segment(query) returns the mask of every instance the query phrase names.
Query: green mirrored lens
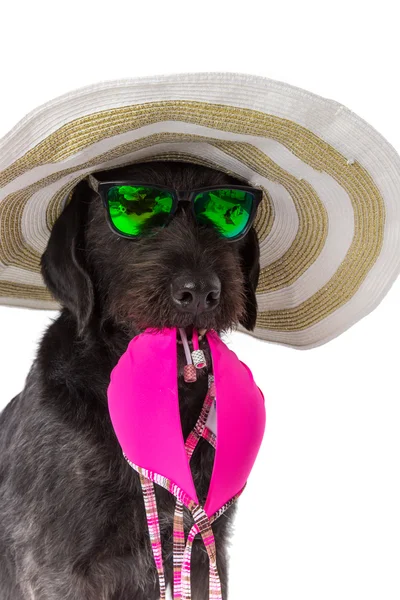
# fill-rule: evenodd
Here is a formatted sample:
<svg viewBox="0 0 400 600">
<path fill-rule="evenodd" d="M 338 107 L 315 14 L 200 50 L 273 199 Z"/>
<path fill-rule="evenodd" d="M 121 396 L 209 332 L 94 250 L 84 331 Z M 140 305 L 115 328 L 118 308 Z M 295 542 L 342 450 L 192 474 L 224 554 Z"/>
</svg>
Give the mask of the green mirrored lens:
<svg viewBox="0 0 400 600">
<path fill-rule="evenodd" d="M 254 195 L 250 192 L 244 190 L 227 188 L 227 189 L 212 190 L 200 193 L 194 199 L 195 214 L 199 222 L 211 224 L 217 229 L 223 237 L 229 238 L 233 238 L 241 234 L 247 226 L 252 210 Z"/>
<path fill-rule="evenodd" d="M 107 195 L 109 214 L 114 227 L 120 232 L 126 235 L 136 236 L 148 233 L 155 227 L 161 227 L 165 225 L 171 212 L 173 204 L 173 197 L 171 193 L 165 190 L 144 186 L 134 186 L 125 185 L 121 186 L 114 186 L 109 189 Z"/>
</svg>

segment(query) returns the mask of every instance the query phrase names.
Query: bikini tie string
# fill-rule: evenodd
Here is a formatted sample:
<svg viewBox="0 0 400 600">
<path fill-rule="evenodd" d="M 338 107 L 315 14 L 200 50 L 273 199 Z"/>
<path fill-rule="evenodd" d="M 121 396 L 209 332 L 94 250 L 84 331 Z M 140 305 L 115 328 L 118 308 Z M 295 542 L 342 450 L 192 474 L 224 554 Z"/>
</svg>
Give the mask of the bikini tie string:
<svg viewBox="0 0 400 600">
<path fill-rule="evenodd" d="M 187 504 L 194 521 L 185 543 L 183 512 L 184 502 L 177 497 L 173 525 L 173 600 L 190 600 L 191 596 L 190 570 L 193 541 L 198 533 L 202 537 L 209 559 L 209 600 L 222 600 L 221 584 L 217 566 L 215 540 L 212 528 L 212 522 L 225 511 L 221 509 L 211 520 L 201 506 L 192 501 Z M 165 576 L 162 558 L 161 538 L 154 483 L 140 472 L 140 477 L 143 493 L 151 545 L 159 579 L 160 589 L 160 600 L 165 600 L 166 594 Z M 209 413 L 215 398 L 215 388 L 213 375 L 209 375 L 209 388 L 198 421 L 186 440 L 185 447 L 189 462 L 199 441 L 203 436 L 215 449 L 216 443 L 215 435 L 206 426 Z M 229 508 L 231 502 L 222 509 Z"/>
</svg>

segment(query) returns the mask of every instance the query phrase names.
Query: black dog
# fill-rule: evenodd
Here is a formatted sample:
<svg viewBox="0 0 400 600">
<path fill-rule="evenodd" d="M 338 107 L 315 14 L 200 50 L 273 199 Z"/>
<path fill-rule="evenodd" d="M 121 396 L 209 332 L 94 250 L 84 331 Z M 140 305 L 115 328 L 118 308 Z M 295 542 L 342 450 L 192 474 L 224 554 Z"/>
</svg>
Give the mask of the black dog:
<svg viewBox="0 0 400 600">
<path fill-rule="evenodd" d="M 64 308 L 45 333 L 23 391 L 9 403 L 0 416 L 0 600 L 151 600 L 159 598 L 159 585 L 150 544 L 141 489 L 137 473 L 124 460 L 110 421 L 106 394 L 110 373 L 132 338 L 148 326 L 213 328 L 221 333 L 239 322 L 251 331 L 256 319 L 255 290 L 259 274 L 259 245 L 253 228 L 241 241 L 228 243 L 210 228 L 198 226 L 184 201 L 170 224 L 153 236 L 129 241 L 110 231 L 99 196 L 83 180 L 77 187 L 71 201 L 56 222 L 42 260 L 42 272 L 47 285 Z M 99 180 L 135 179 L 185 190 L 208 185 L 244 184 L 239 180 L 209 168 L 177 162 L 151 162 L 95 174 Z M 182 377 L 183 357 L 179 361 L 179 392 L 182 427 L 185 440 L 198 418 L 207 388 L 206 374 L 194 384 L 185 384 Z M 157 493 L 167 584 L 172 582 L 172 535 L 175 498 L 157 485 Z M 214 449 L 202 439 L 190 463 L 200 503 L 205 502 L 213 464 Z M 208 558 L 201 540 L 195 539 L 192 558 L 192 599 L 208 599 Z M 227 598 L 227 542 L 235 506 L 213 525 L 224 598 Z M 194 314 L 180 301 L 179 288 L 182 277 L 193 282 L 192 293 L 211 293 L 212 306 Z M 186 534 L 192 523 L 188 512 L 184 513 Z"/>
</svg>

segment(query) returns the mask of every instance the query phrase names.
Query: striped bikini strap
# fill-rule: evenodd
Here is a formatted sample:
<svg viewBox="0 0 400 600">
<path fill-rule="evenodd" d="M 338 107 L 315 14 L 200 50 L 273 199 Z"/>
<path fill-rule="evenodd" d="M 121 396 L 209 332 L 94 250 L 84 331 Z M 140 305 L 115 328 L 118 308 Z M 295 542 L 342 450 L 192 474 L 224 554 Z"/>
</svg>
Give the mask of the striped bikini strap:
<svg viewBox="0 0 400 600">
<path fill-rule="evenodd" d="M 174 600 L 190 600 L 190 569 L 192 545 L 196 535 L 200 534 L 206 549 L 209 559 L 209 600 L 222 600 L 222 594 L 220 578 L 218 573 L 215 540 L 211 524 L 228 509 L 242 493 L 243 489 L 210 518 L 201 506 L 192 501 L 183 491 L 165 477 L 140 467 L 131 462 L 124 453 L 125 460 L 139 473 L 144 497 L 144 501 L 151 545 L 159 579 L 160 591 L 160 600 L 165 600 L 166 594 L 165 576 L 162 555 L 161 537 L 154 482 L 164 487 L 176 497 L 176 505 L 174 517 L 173 552 L 174 578 L 173 576 Z M 215 449 L 216 445 L 216 436 L 206 425 L 210 410 L 215 400 L 214 376 L 209 375 L 209 388 L 200 415 L 194 428 L 186 440 L 185 447 L 189 462 L 201 437 L 205 438 Z M 185 544 L 183 517 L 183 508 L 184 504 L 189 510 L 194 520 L 194 524 L 188 535 L 187 543 Z"/>
<path fill-rule="evenodd" d="M 146 478 L 143 474 L 139 473 L 140 480 L 142 488 L 147 521 L 149 531 L 150 541 L 153 553 L 155 563 L 158 574 L 160 590 L 160 600 L 166 600 L 166 589 L 164 569 L 162 555 L 162 549 L 160 529 L 156 500 L 154 484 L 150 479 Z"/>
<path fill-rule="evenodd" d="M 198 525 L 195 523 L 192 527 L 188 535 L 187 542 L 184 551 L 182 573 L 182 600 L 190 600 L 191 588 L 190 568 L 191 562 L 191 553 L 194 539 L 200 532 Z M 245 485 L 241 491 L 212 516 L 210 519 L 211 524 L 223 514 L 229 508 L 230 508 L 243 492 Z M 210 589 L 213 589 L 214 582 L 210 581 Z M 211 571 L 210 573 L 210 578 L 211 580 Z"/>
<path fill-rule="evenodd" d="M 160 590 L 160 600 L 165 600 L 166 594 L 165 576 L 162 558 L 162 548 L 159 521 L 157 509 L 154 482 L 162 486 L 177 497 L 177 501 L 188 508 L 192 515 L 195 522 L 189 533 L 186 546 L 184 545 L 181 575 L 179 582 L 181 586 L 179 600 L 190 600 L 190 572 L 191 554 L 193 541 L 198 533 L 202 536 L 210 561 L 209 579 L 210 587 L 209 600 L 222 600 L 222 591 L 216 563 L 216 553 L 215 542 L 211 524 L 217 519 L 239 498 L 245 487 L 234 497 L 209 518 L 201 507 L 194 502 L 179 488 L 169 480 L 160 475 L 134 464 L 124 455 L 125 459 L 140 475 L 144 495 L 147 520 L 153 554 L 159 578 Z M 174 588 L 174 598 L 176 597 Z"/>
<path fill-rule="evenodd" d="M 190 592 L 190 559 L 188 564 L 184 564 L 185 541 L 183 515 L 183 505 L 181 501 L 177 500 L 175 510 L 173 524 L 173 600 L 180 600 L 182 596 L 182 578 L 189 579 L 189 594 Z M 215 449 L 215 442 L 208 433 L 209 431 L 206 425 L 210 410 L 215 399 L 215 387 L 213 375 L 208 374 L 208 391 L 200 414 L 194 428 L 189 435 L 184 446 L 190 463 L 194 451 L 201 437 L 207 432 L 207 440 L 211 444 L 213 440 Z M 195 535 L 201 531 L 198 530 Z"/>
</svg>

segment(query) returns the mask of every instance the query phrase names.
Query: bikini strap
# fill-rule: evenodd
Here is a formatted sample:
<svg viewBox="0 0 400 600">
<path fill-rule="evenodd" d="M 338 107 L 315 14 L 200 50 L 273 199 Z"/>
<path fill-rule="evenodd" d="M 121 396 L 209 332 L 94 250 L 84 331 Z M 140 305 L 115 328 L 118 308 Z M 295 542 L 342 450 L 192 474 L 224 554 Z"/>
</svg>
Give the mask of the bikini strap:
<svg viewBox="0 0 400 600">
<path fill-rule="evenodd" d="M 162 555 L 162 547 L 159 521 L 154 482 L 147 478 L 141 473 L 139 473 L 140 480 L 142 488 L 150 539 L 152 549 L 155 563 L 158 574 L 160 589 L 160 600 L 166 600 L 166 590 L 164 569 Z"/>
<path fill-rule="evenodd" d="M 209 600 L 222 600 L 222 594 L 220 578 L 217 570 L 215 539 L 212 529 L 212 523 L 217 519 L 239 498 L 245 487 L 234 497 L 209 518 L 202 508 L 194 502 L 178 487 L 166 478 L 132 463 L 124 453 L 124 459 L 139 473 L 143 491 L 146 514 L 152 550 L 159 578 L 160 592 L 160 600 L 166 600 L 166 590 L 165 577 L 162 556 L 162 548 L 158 513 L 157 508 L 154 482 L 160 485 L 177 497 L 177 504 L 182 505 L 182 516 L 183 514 L 183 505 L 187 506 L 192 515 L 195 522 L 188 535 L 187 543 L 183 545 L 183 551 L 182 560 L 174 562 L 174 597 L 180 600 L 190 600 L 191 595 L 190 571 L 191 567 L 191 556 L 193 541 L 197 534 L 201 534 L 210 561 L 209 578 Z M 183 526 L 180 540 L 184 539 Z M 180 576 L 175 578 L 178 567 Z M 175 579 L 179 585 L 175 589 Z M 177 596 L 177 590 L 179 590 L 179 596 Z"/>
<path fill-rule="evenodd" d="M 183 517 L 183 504 L 177 499 L 175 510 L 173 524 L 173 587 L 173 600 L 180 600 L 182 591 L 182 575 L 185 547 L 185 543 Z M 208 391 L 200 414 L 194 428 L 189 435 L 184 446 L 190 463 L 194 451 L 201 437 L 203 436 L 206 429 L 206 424 L 210 410 L 215 399 L 215 394 L 214 375 L 208 374 Z M 190 582 L 190 557 L 189 560 L 189 575 L 186 574 Z M 198 530 L 195 535 L 200 532 Z"/>
<path fill-rule="evenodd" d="M 132 463 L 123 452 L 125 459 L 139 474 L 143 492 L 146 515 L 151 545 L 159 579 L 160 591 L 160 600 L 166 600 L 166 587 L 162 553 L 161 537 L 154 482 L 162 486 L 176 497 L 176 501 L 173 524 L 173 578 L 174 600 L 191 600 L 191 580 L 190 576 L 192 547 L 196 535 L 201 534 L 209 559 L 209 600 L 222 600 L 221 580 L 218 573 L 215 540 L 211 524 L 224 513 L 237 499 L 242 494 L 243 489 L 209 519 L 203 508 L 188 497 L 181 489 L 168 479 Z M 186 440 L 185 447 L 189 462 L 199 441 L 203 436 L 215 449 L 216 445 L 216 436 L 206 425 L 210 411 L 215 401 L 215 388 L 213 375 L 209 375 L 208 381 L 209 385 L 206 397 L 199 417 L 194 428 Z M 183 513 L 184 506 L 188 508 L 192 515 L 194 522 L 185 544 Z"/>
<path fill-rule="evenodd" d="M 214 376 L 210 374 L 208 376 L 208 389 L 201 412 L 195 425 L 188 437 L 185 443 L 185 449 L 189 462 L 197 445 L 205 430 L 208 417 L 215 398 L 215 391 Z"/>
<path fill-rule="evenodd" d="M 181 579 L 182 583 L 182 600 L 190 600 L 191 596 L 191 554 L 194 540 L 196 535 L 200 533 L 199 525 L 196 522 L 192 527 L 188 535 L 186 546 L 184 550 L 182 573 Z M 210 525 L 221 516 L 224 512 L 230 508 L 243 492 L 244 486 L 239 493 L 229 501 L 218 511 L 210 518 Z M 217 583 L 214 579 L 215 571 L 210 569 L 210 590 L 215 590 Z"/>
</svg>

